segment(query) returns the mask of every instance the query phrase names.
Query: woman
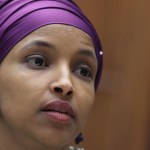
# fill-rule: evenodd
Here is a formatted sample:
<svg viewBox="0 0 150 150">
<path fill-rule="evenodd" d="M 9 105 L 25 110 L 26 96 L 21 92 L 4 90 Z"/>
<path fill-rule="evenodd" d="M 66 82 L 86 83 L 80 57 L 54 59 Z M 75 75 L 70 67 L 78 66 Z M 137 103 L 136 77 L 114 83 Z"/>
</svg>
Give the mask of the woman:
<svg viewBox="0 0 150 150">
<path fill-rule="evenodd" d="M 91 110 L 94 101 L 95 91 L 98 85 L 102 68 L 102 53 L 99 39 L 92 25 L 73 1 L 69 0 L 5 0 L 0 3 L 0 134 L 0 150 L 71 150 L 76 148 L 69 147 L 69 144 L 74 138 L 77 144 L 82 140 L 81 132 Z"/>
</svg>

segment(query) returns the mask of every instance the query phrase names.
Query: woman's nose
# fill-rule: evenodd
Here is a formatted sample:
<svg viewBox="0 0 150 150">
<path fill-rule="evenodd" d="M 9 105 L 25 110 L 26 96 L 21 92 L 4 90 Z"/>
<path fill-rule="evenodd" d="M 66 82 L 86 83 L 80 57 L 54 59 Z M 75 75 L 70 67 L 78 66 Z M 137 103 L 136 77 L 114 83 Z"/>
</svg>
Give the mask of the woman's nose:
<svg viewBox="0 0 150 150">
<path fill-rule="evenodd" d="M 55 94 L 65 97 L 72 97 L 74 93 L 74 89 L 71 81 L 69 78 L 64 78 L 62 77 L 61 79 L 54 81 L 50 83 L 50 91 Z"/>
</svg>

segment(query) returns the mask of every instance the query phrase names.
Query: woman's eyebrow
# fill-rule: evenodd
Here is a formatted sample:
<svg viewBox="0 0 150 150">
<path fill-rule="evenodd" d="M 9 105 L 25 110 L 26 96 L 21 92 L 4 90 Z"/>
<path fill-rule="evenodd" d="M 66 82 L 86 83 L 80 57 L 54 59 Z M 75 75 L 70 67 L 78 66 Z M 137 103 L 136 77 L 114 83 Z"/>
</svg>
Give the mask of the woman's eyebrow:
<svg viewBox="0 0 150 150">
<path fill-rule="evenodd" d="M 35 40 L 25 45 L 23 48 L 24 49 L 29 47 L 40 46 L 48 48 L 55 48 L 55 46 L 51 43 L 46 42 L 46 41 L 39 40 Z"/>
<path fill-rule="evenodd" d="M 95 51 L 93 50 L 91 51 L 91 50 L 87 50 L 87 49 L 80 49 L 80 51 L 79 50 L 77 54 L 82 55 L 89 57 L 95 60 L 96 59 L 96 56 L 94 54 Z M 94 51 L 94 52 L 93 52 Z"/>
</svg>

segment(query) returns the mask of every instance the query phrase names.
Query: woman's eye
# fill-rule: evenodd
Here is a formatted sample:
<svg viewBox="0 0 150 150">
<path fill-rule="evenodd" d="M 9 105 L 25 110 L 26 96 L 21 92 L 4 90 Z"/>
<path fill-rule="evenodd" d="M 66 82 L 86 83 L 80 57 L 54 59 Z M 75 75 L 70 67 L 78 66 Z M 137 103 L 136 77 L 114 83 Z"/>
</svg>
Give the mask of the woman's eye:
<svg viewBox="0 0 150 150">
<path fill-rule="evenodd" d="M 27 57 L 27 60 L 28 64 L 29 64 L 35 67 L 47 67 L 48 65 L 46 62 L 46 60 L 43 56 L 39 55 L 35 55 Z"/>
<path fill-rule="evenodd" d="M 83 67 L 78 67 L 75 71 L 75 73 L 81 76 L 82 77 L 88 78 L 92 78 L 92 72 L 90 68 L 85 66 Z"/>
</svg>

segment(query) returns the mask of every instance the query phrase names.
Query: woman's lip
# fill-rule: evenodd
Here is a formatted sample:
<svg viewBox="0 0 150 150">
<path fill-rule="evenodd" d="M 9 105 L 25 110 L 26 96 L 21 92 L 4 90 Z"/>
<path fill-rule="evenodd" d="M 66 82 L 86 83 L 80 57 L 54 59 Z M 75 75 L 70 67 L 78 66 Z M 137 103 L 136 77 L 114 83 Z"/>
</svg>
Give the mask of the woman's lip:
<svg viewBox="0 0 150 150">
<path fill-rule="evenodd" d="M 66 101 L 62 100 L 54 100 L 52 101 L 51 101 L 47 103 L 44 106 L 44 107 L 40 110 L 44 113 L 50 118 L 60 121 L 67 121 L 71 119 L 71 118 L 74 119 L 75 119 L 75 114 L 74 110 L 70 104 Z"/>
</svg>

